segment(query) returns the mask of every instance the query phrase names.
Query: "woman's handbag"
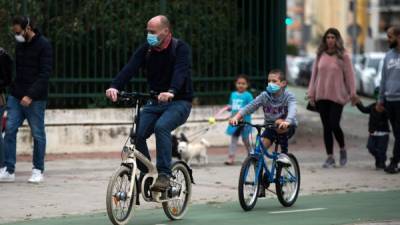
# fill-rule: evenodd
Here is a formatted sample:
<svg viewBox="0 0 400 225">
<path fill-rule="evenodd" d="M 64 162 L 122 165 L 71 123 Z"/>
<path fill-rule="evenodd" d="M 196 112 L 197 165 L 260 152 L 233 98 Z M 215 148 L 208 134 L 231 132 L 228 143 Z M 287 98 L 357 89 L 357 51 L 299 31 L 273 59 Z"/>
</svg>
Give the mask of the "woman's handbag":
<svg viewBox="0 0 400 225">
<path fill-rule="evenodd" d="M 307 110 L 314 112 L 318 112 L 318 110 L 316 106 L 317 105 L 312 105 L 309 100 L 308 103 L 306 107 Z"/>
</svg>

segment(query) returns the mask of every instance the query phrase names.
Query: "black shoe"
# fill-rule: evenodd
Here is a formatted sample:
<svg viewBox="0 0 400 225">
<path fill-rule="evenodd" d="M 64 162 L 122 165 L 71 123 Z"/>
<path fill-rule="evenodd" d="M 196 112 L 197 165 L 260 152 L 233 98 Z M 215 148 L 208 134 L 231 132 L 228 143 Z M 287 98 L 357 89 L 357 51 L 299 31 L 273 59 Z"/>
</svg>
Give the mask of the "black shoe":
<svg viewBox="0 0 400 225">
<path fill-rule="evenodd" d="M 390 174 L 394 174 L 399 172 L 397 166 L 398 163 L 396 162 L 392 159 L 388 167 L 385 168 L 384 171 Z"/>
<path fill-rule="evenodd" d="M 340 152 L 340 166 L 342 166 L 342 167 L 346 165 L 347 161 L 347 151 L 345 149 L 341 149 Z"/>
<path fill-rule="evenodd" d="M 376 160 L 375 164 L 376 168 L 376 170 L 382 170 L 386 168 L 385 162 L 380 160 Z"/>
<path fill-rule="evenodd" d="M 163 192 L 167 190 L 170 186 L 170 179 L 167 175 L 161 174 L 157 177 L 155 184 L 151 187 L 151 191 L 159 192 Z"/>
<path fill-rule="evenodd" d="M 266 196 L 265 189 L 263 185 L 260 185 L 259 187 L 260 189 L 258 195 L 259 198 L 265 198 Z"/>
</svg>

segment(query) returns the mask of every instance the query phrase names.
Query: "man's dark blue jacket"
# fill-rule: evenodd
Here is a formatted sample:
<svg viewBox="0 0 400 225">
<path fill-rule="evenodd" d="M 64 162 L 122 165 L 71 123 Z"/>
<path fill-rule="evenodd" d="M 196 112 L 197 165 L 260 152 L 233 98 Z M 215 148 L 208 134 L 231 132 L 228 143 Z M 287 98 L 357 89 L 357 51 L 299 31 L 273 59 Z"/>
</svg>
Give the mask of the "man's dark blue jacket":
<svg viewBox="0 0 400 225">
<path fill-rule="evenodd" d="M 111 87 L 121 90 L 129 81 L 133 77 L 138 75 L 140 69 L 144 69 L 144 73 L 147 78 L 148 85 L 151 91 L 162 92 L 172 91 L 175 96 L 173 100 L 181 100 L 192 101 L 193 95 L 193 89 L 191 77 L 191 52 L 189 46 L 181 40 L 177 40 L 176 47 L 171 42 L 165 50 L 159 51 L 152 50 L 147 42 L 138 48 L 129 61 L 114 79 L 111 85 Z"/>
<path fill-rule="evenodd" d="M 50 75 L 52 72 L 53 61 L 51 44 L 46 38 L 37 31 L 35 31 L 35 35 L 30 42 L 21 43 L 17 43 L 16 48 L 16 56 L 15 60 L 16 68 L 16 76 L 11 86 L 11 95 L 21 100 L 24 96 L 28 96 L 34 100 L 47 100 L 48 96 L 48 83 Z"/>
</svg>

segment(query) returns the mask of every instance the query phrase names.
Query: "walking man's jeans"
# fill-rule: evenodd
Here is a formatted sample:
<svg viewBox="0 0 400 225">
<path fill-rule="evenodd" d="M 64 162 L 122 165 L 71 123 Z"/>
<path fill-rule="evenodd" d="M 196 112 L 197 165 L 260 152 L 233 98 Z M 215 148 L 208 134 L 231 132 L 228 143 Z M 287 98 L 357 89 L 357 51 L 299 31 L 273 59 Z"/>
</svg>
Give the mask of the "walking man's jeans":
<svg viewBox="0 0 400 225">
<path fill-rule="evenodd" d="M 400 160 L 400 101 L 396 101 L 390 102 L 392 101 L 387 101 L 385 104 L 385 108 L 388 112 L 393 131 L 393 133 L 395 140 L 393 151 L 393 161 L 397 164 Z"/>
<path fill-rule="evenodd" d="M 25 107 L 21 105 L 18 99 L 10 95 L 7 102 L 7 118 L 5 134 L 4 140 L 5 154 L 5 163 L 8 172 L 12 174 L 15 170 L 16 158 L 16 138 L 18 129 L 26 118 L 31 129 L 31 133 L 33 137 L 33 167 L 39 170 L 44 171 L 44 163 L 46 144 L 45 124 L 44 123 L 45 111 L 47 103 L 46 101 L 33 101 L 29 107 Z"/>
<path fill-rule="evenodd" d="M 137 149 L 148 158 L 151 159 L 146 141 L 154 132 L 156 140 L 156 152 L 157 158 L 156 165 L 159 174 L 171 175 L 172 145 L 171 132 L 179 126 L 186 122 L 191 110 L 191 103 L 183 100 L 179 100 L 166 103 L 151 102 L 144 106 L 141 112 L 137 136 Z M 148 171 L 142 163 L 138 162 L 138 168 L 145 173 Z"/>
<path fill-rule="evenodd" d="M 3 127 L 3 120 L 2 120 L 5 109 L 6 106 L 0 106 L 0 168 L 3 168 L 5 166 L 4 163 L 4 142 L 2 133 Z"/>
</svg>

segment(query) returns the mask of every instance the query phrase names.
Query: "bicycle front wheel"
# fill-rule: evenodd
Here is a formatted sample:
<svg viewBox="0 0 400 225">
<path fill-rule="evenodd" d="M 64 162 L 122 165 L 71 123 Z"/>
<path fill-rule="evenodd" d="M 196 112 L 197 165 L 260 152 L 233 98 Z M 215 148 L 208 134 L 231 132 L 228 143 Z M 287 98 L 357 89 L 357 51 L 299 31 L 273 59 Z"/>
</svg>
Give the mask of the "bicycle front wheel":
<svg viewBox="0 0 400 225">
<path fill-rule="evenodd" d="M 300 170 L 299 165 L 297 160 L 293 154 L 288 154 L 290 165 L 278 164 L 276 174 L 276 190 L 278 199 L 281 204 L 286 207 L 289 207 L 293 205 L 297 199 L 299 193 L 300 187 Z"/>
<path fill-rule="evenodd" d="M 171 187 L 169 191 L 167 191 L 168 198 L 171 200 L 162 203 L 163 209 L 166 215 L 169 219 L 174 220 L 182 219 L 186 213 L 187 209 L 191 196 L 191 188 L 192 182 L 191 177 L 187 168 L 186 165 L 181 162 L 177 162 L 171 167 L 172 177 L 170 183 L 171 183 Z"/>
<path fill-rule="evenodd" d="M 242 165 L 239 179 L 238 190 L 238 195 L 240 204 L 244 211 L 248 211 L 254 208 L 257 201 L 259 189 L 259 183 L 260 179 L 257 176 L 257 170 L 258 160 L 255 158 L 250 156 L 245 159 Z"/>
<path fill-rule="evenodd" d="M 128 197 L 130 187 L 131 177 L 131 169 L 125 166 L 121 166 L 113 175 L 110 179 L 107 190 L 106 203 L 107 213 L 110 220 L 114 225 L 126 225 L 133 214 L 133 205 L 135 202 L 137 194 L 136 182 L 132 191 L 132 196 Z"/>
</svg>

